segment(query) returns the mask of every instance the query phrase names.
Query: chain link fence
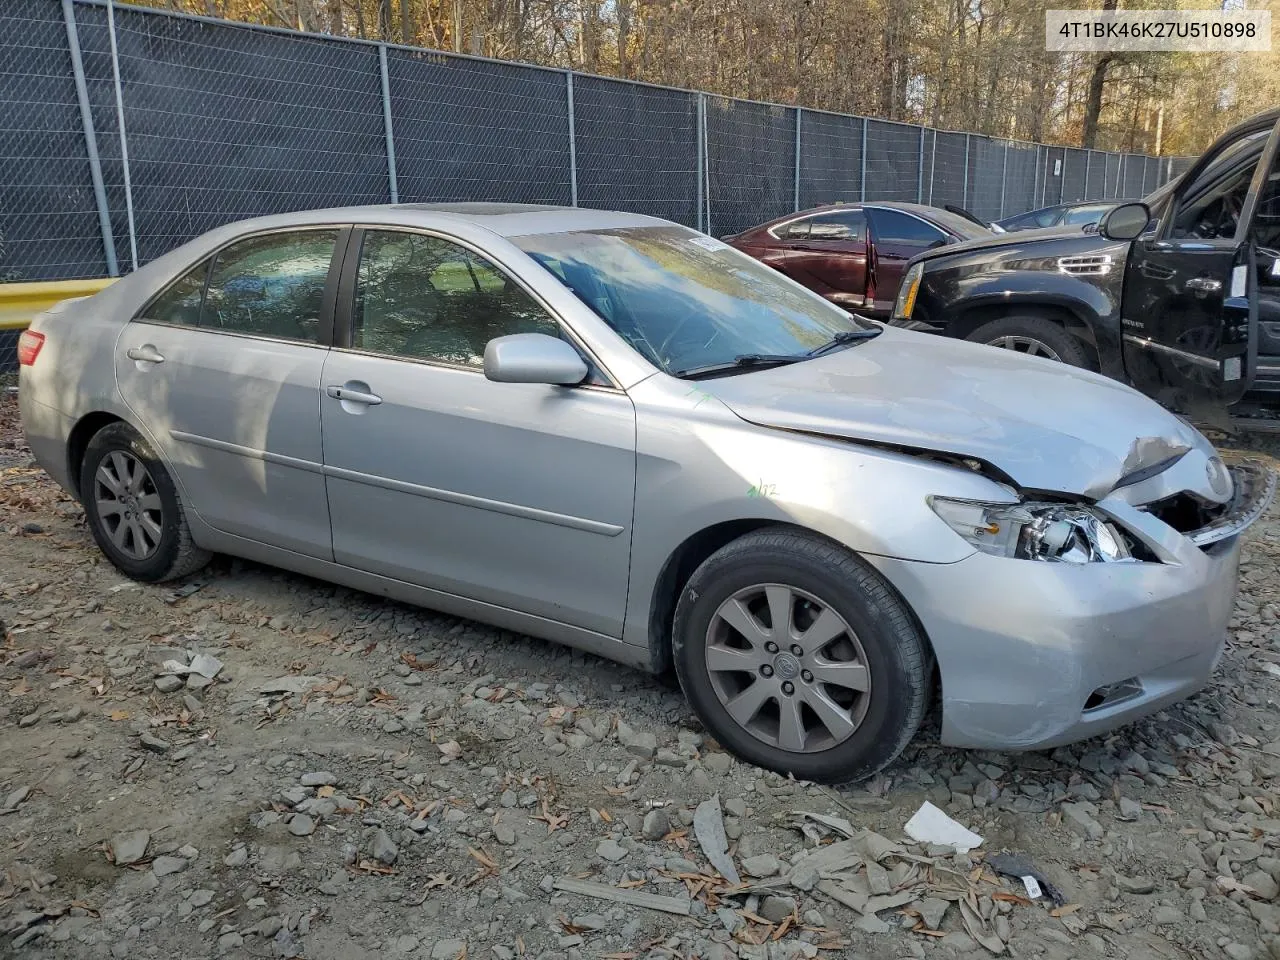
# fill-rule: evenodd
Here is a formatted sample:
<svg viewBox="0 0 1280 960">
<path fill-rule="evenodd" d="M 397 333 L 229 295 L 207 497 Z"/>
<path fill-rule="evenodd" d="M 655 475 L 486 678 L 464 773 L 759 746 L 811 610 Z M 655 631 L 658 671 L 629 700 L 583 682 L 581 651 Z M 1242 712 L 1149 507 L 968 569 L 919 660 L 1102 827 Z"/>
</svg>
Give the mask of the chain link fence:
<svg viewBox="0 0 1280 960">
<path fill-rule="evenodd" d="M 1189 160 L 1053 147 L 726 97 L 374 42 L 280 30 L 86 0 L 5 0 L 0 6 L 0 282 L 81 278 L 125 273 L 217 225 L 247 217 L 298 209 L 368 203 L 474 200 L 567 204 L 637 211 L 724 236 L 772 218 L 823 203 L 877 199 L 959 205 L 989 220 L 1064 201 L 1142 196 L 1184 169 Z"/>
</svg>

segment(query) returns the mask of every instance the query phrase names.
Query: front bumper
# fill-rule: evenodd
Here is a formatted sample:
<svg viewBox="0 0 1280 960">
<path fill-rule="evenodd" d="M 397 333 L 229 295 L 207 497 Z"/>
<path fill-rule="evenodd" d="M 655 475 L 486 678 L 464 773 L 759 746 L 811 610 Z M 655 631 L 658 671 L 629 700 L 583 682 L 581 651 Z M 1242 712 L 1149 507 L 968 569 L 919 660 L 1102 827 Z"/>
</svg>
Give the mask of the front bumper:
<svg viewBox="0 0 1280 960">
<path fill-rule="evenodd" d="M 952 564 L 932 564 L 878 557 L 867 558 L 897 589 L 916 614 L 932 644 L 941 676 L 943 705 L 942 742 L 952 746 L 1006 750 L 1046 749 L 1103 733 L 1189 696 L 1206 684 L 1221 655 L 1236 594 L 1241 530 L 1265 511 L 1276 483 L 1269 473 L 1227 511 L 1234 524 L 1218 528 L 1216 541 L 1201 546 L 1140 509 L 1112 499 L 1098 504 L 1146 543 L 1164 562 L 1068 564 L 1006 559 L 979 553 Z"/>
</svg>

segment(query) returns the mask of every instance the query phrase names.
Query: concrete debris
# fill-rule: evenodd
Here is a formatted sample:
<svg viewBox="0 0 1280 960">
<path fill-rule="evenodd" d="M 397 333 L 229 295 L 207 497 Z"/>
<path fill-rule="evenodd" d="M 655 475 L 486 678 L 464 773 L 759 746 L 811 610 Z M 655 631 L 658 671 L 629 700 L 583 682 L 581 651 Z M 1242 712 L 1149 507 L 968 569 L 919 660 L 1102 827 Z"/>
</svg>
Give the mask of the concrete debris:
<svg viewBox="0 0 1280 960">
<path fill-rule="evenodd" d="M 907 822 L 904 828 L 906 833 L 913 839 L 921 843 L 932 843 L 953 847 L 957 853 L 965 853 L 982 845 L 984 839 L 948 816 L 931 802 L 926 801 Z"/>
<path fill-rule="evenodd" d="M 699 804 L 694 815 L 694 829 L 695 835 L 707 859 L 728 882 L 735 885 L 741 883 L 740 878 L 729 854 L 719 796 L 719 794 Z"/>
</svg>

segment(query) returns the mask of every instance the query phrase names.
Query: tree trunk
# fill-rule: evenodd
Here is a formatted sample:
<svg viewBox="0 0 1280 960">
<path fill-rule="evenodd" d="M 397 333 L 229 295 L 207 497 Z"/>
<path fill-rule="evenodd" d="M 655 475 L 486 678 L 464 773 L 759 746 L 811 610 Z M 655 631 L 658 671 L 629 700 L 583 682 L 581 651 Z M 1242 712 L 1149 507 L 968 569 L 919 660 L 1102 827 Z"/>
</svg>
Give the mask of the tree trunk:
<svg viewBox="0 0 1280 960">
<path fill-rule="evenodd" d="M 1098 126 L 1102 103 L 1102 98 L 1108 70 L 1115 58 L 1109 53 L 1103 53 L 1095 64 L 1090 76 L 1084 113 L 1081 146 L 1086 149 L 1096 149 Z"/>
<path fill-rule="evenodd" d="M 629 78 L 628 49 L 630 38 L 632 9 L 631 8 L 631 0 L 616 0 L 617 32 L 617 48 L 618 70 L 619 76 L 623 78 Z"/>
<path fill-rule="evenodd" d="M 410 15 L 409 4 L 409 0 L 400 0 L 401 35 L 402 41 L 405 45 L 410 45 L 413 40 L 413 34 Z"/>
</svg>

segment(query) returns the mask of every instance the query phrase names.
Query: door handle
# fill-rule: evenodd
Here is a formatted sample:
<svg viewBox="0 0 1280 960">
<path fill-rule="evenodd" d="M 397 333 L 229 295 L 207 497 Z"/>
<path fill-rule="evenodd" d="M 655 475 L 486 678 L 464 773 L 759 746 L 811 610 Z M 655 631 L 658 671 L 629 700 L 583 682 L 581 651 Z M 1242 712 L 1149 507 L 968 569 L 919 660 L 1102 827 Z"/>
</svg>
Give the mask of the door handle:
<svg viewBox="0 0 1280 960">
<path fill-rule="evenodd" d="M 158 364 L 164 361 L 164 356 L 158 352 L 154 346 L 147 344 L 140 347 L 130 348 L 126 351 L 126 356 L 132 360 L 143 363 Z"/>
<path fill-rule="evenodd" d="M 348 386 L 330 385 L 325 388 L 327 396 L 341 401 L 372 406 L 383 402 L 381 397 L 373 393 L 354 389 Z"/>
<path fill-rule="evenodd" d="M 1223 284 L 1221 280 L 1208 277 L 1194 277 L 1187 280 L 1185 284 L 1185 288 L 1201 296 L 1207 295 L 1207 294 L 1220 292 L 1223 288 Z"/>
</svg>

